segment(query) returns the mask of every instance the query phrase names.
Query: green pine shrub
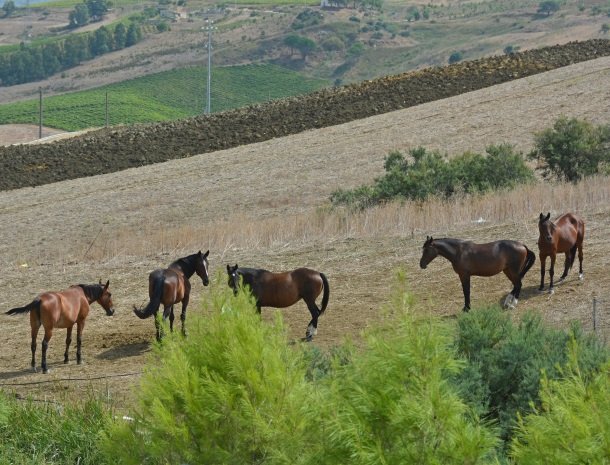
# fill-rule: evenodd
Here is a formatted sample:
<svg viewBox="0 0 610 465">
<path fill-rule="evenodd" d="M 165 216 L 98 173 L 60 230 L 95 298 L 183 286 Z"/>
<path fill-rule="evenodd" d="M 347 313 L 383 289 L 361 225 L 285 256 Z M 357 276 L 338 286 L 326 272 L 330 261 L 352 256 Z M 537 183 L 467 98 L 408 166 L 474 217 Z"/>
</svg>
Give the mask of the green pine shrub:
<svg viewBox="0 0 610 465">
<path fill-rule="evenodd" d="M 339 190 L 331 193 L 331 201 L 336 205 L 343 204 L 358 208 L 364 208 L 395 199 L 407 199 L 421 201 L 433 196 L 448 198 L 462 193 L 475 194 L 497 189 L 513 188 L 517 185 L 533 181 L 534 177 L 533 172 L 526 164 L 522 155 L 515 152 L 512 146 L 507 144 L 489 146 L 486 150 L 487 154 L 483 155 L 470 152 L 451 158 L 436 151 L 429 151 L 421 147 L 411 150 L 408 157 L 397 151 L 390 152 L 385 159 L 384 168 L 386 172 L 384 176 L 377 178 L 372 186 L 367 185 L 351 190 Z"/>
<path fill-rule="evenodd" d="M 592 335 L 587 335 L 575 324 L 569 331 L 546 328 L 540 317 L 529 312 L 516 324 L 512 323 L 509 314 L 496 307 L 489 307 L 467 313 L 459 317 L 456 342 L 459 353 L 468 361 L 468 367 L 457 375 L 456 383 L 464 399 L 482 417 L 497 422 L 502 440 L 510 441 L 519 415 L 528 415 L 541 405 L 540 390 L 543 373 L 550 379 L 557 379 L 568 362 L 569 347 L 572 340 L 579 345 L 578 361 L 584 377 L 590 376 L 610 358 L 609 350 Z"/>
<path fill-rule="evenodd" d="M 583 357 L 578 353 L 583 349 L 575 342 L 571 361 L 561 379 L 554 380 L 544 377 L 542 381 L 541 404 L 539 408 L 519 421 L 519 426 L 512 445 L 512 457 L 515 465 L 523 465 L 547 463 L 557 465 L 586 464 L 610 464 L 610 363 L 606 365 L 592 375 L 584 373 L 577 360 Z"/>
<path fill-rule="evenodd" d="M 103 448 L 116 464 L 213 464 L 298 463 L 307 445 L 303 438 L 307 424 L 303 419 L 311 397 L 305 378 L 306 367 L 301 351 L 292 348 L 288 343 L 279 313 L 273 324 L 264 323 L 257 313 L 252 298 L 242 291 L 235 297 L 227 286 L 214 290 L 207 303 L 211 314 L 205 318 L 192 317 L 188 337 L 184 338 L 176 333 L 170 334 L 159 344 L 155 345 L 154 354 L 148 364 L 138 389 L 139 401 L 131 423 L 116 423 L 106 436 Z"/>
<path fill-rule="evenodd" d="M 305 463 L 330 465 L 335 464 L 476 464 L 493 463 L 497 441 L 492 431 L 480 423 L 450 384 L 449 378 L 464 367 L 457 359 L 452 343 L 451 327 L 436 320 L 415 318 L 412 309 L 412 300 L 407 294 L 395 297 L 391 309 L 394 315 L 367 333 L 365 347 L 352 357 L 351 362 L 337 368 L 319 383 L 316 407 L 308 413 L 313 426 L 309 429 L 315 434 L 310 441 L 309 458 Z"/>
</svg>

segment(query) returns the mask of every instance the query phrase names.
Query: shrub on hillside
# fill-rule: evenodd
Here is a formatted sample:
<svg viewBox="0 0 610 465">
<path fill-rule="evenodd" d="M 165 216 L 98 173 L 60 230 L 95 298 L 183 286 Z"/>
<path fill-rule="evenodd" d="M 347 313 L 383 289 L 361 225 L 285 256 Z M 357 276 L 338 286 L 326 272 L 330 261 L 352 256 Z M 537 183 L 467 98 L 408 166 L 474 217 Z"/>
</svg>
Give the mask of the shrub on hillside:
<svg viewBox="0 0 610 465">
<path fill-rule="evenodd" d="M 609 351 L 593 336 L 587 336 L 575 325 L 570 331 L 550 329 L 544 326 L 540 318 L 533 314 L 526 314 L 518 324 L 513 324 L 509 315 L 494 307 L 463 314 L 458 321 L 457 345 L 459 352 L 468 360 L 468 367 L 455 378 L 463 396 L 479 415 L 498 422 L 502 439 L 510 440 L 519 415 L 526 416 L 540 406 L 541 400 L 539 393 L 543 374 L 551 380 L 561 377 L 563 367 L 568 363 L 569 348 L 572 341 L 579 345 L 578 362 L 584 377 L 588 377 L 610 359 Z"/>
<path fill-rule="evenodd" d="M 552 128 L 548 128 L 535 135 L 535 146 L 529 157 L 537 161 L 544 177 L 552 177 L 571 182 L 577 182 L 583 178 L 597 173 L 610 171 L 610 126 L 596 126 L 586 121 L 564 117 L 557 119 Z"/>
<path fill-rule="evenodd" d="M 492 431 L 480 423 L 449 383 L 450 376 L 456 374 L 464 366 L 457 359 L 451 340 L 451 328 L 434 320 L 416 318 L 412 312 L 412 299 L 407 295 L 397 295 L 390 307 L 394 315 L 376 329 L 368 332 L 364 349 L 354 355 L 351 362 L 335 369 L 320 384 L 316 406 L 309 414 L 316 419 L 310 429 L 315 435 L 310 442 L 310 459 L 306 463 L 331 465 L 336 464 L 433 464 L 476 464 L 493 463 L 497 441 Z"/>
<path fill-rule="evenodd" d="M 601 464 L 610 463 L 610 384 L 610 363 L 589 379 L 584 376 L 577 362 L 573 361 L 563 378 L 559 380 L 542 379 L 541 406 L 535 414 L 528 415 L 521 421 L 512 447 L 512 456 L 516 465 L 525 465 L 545 463 L 551 463 L 555 465 L 588 464 Z"/>
<path fill-rule="evenodd" d="M 460 193 L 474 194 L 496 189 L 511 188 L 534 179 L 532 170 L 527 167 L 521 154 L 514 152 L 512 146 L 504 144 L 487 147 L 487 156 L 468 152 L 450 159 L 437 151 L 428 151 L 422 147 L 409 151 L 409 159 L 397 151 L 391 152 L 385 159 L 384 167 L 387 174 L 375 180 L 373 186 L 362 186 L 353 190 L 339 190 L 332 193 L 331 200 L 335 205 L 342 204 L 362 208 L 398 198 L 422 201 L 432 196 L 447 198 Z"/>
</svg>

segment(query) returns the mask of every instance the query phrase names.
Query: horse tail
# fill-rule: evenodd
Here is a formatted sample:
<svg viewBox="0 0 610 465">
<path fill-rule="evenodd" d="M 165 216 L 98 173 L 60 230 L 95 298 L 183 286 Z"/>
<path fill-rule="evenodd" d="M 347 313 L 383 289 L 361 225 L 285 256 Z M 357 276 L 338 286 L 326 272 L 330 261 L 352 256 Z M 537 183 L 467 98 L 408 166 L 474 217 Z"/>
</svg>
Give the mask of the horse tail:
<svg viewBox="0 0 610 465">
<path fill-rule="evenodd" d="M 164 278 L 161 274 L 153 276 L 153 290 L 151 298 L 149 302 L 144 309 L 138 309 L 135 305 L 133 310 L 136 315 L 141 319 L 147 318 L 151 316 L 157 312 L 161 303 L 162 293 L 163 295 Z"/>
<path fill-rule="evenodd" d="M 6 312 L 5 313 L 9 315 L 28 313 L 32 310 L 40 311 L 40 304 L 41 302 L 39 298 L 37 298 L 25 306 L 11 309 Z"/>
<path fill-rule="evenodd" d="M 534 252 L 529 249 L 524 245 L 525 248 L 527 253 L 526 261 L 521 272 L 520 273 L 520 278 L 523 278 L 525 275 L 534 264 L 536 260 L 536 256 Z"/>
<path fill-rule="evenodd" d="M 326 277 L 323 273 L 319 273 L 321 278 L 323 282 L 324 292 L 322 301 L 321 305 L 320 314 L 323 314 L 325 310 L 327 307 L 329 299 L 329 294 L 330 290 L 328 281 Z"/>
</svg>

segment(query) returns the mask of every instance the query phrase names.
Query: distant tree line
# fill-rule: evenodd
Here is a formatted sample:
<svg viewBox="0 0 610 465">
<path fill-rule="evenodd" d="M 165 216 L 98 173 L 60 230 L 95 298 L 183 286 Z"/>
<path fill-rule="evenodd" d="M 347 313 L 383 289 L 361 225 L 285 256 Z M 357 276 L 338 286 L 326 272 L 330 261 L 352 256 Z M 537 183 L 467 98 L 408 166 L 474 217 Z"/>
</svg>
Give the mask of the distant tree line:
<svg viewBox="0 0 610 465">
<path fill-rule="evenodd" d="M 21 43 L 19 51 L 0 54 L 0 86 L 9 86 L 44 79 L 60 71 L 74 67 L 85 61 L 112 51 L 119 50 L 133 45 L 141 40 L 142 33 L 139 25 L 133 22 L 126 26 L 122 23 L 118 23 L 114 28 L 103 26 L 92 33 L 80 34 L 72 34 L 63 40 L 51 42 L 40 45 L 28 45 Z"/>
</svg>

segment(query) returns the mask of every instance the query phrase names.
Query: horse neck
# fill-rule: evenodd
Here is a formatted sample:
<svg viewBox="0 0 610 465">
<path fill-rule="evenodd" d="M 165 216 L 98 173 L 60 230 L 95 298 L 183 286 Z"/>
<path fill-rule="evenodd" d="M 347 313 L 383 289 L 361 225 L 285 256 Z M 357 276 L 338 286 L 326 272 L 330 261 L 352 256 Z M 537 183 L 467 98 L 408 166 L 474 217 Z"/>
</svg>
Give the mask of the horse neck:
<svg viewBox="0 0 610 465">
<path fill-rule="evenodd" d="M 91 303 L 99 299 L 102 293 L 102 287 L 99 285 L 91 285 L 79 284 L 78 287 L 81 287 L 89 303 Z"/>
<path fill-rule="evenodd" d="M 439 254 L 453 263 L 457 258 L 460 248 L 460 241 L 453 239 L 435 239 L 434 244 Z"/>
<path fill-rule="evenodd" d="M 170 268 L 179 270 L 185 277 L 186 279 L 190 279 L 190 277 L 194 274 L 195 270 L 195 266 L 191 259 L 192 256 L 181 258 L 171 264 L 169 267 Z"/>
</svg>

